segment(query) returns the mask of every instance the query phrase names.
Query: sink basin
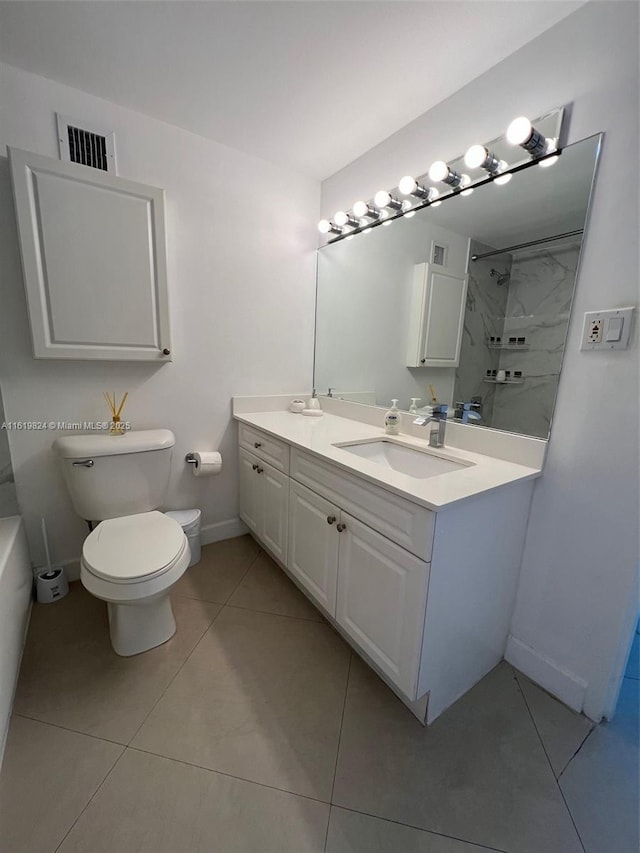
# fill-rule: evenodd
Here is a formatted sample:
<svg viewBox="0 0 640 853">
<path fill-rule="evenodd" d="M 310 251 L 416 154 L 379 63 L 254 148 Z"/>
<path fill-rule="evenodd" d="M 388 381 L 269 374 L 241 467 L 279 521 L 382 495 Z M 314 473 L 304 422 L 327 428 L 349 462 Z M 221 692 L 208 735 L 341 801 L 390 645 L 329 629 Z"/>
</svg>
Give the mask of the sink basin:
<svg viewBox="0 0 640 853">
<path fill-rule="evenodd" d="M 359 457 L 363 458 L 403 474 L 419 479 L 425 479 L 465 468 L 471 464 L 451 460 L 427 451 L 386 440 L 374 440 L 347 444 L 340 444 L 336 446 Z"/>
</svg>

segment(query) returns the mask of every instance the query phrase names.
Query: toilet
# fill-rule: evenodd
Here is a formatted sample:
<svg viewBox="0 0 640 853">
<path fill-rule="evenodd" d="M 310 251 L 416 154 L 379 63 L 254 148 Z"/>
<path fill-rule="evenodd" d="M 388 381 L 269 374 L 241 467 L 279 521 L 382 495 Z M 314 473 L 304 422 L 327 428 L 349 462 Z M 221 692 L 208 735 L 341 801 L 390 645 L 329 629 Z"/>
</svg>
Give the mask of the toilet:
<svg viewBox="0 0 640 853">
<path fill-rule="evenodd" d="M 174 635 L 176 626 L 169 595 L 171 588 L 184 573 L 191 559 L 189 542 L 180 524 L 174 519 L 157 510 L 166 493 L 175 438 L 171 430 L 130 431 L 122 435 L 74 435 L 57 438 L 52 447 L 62 462 L 64 477 L 77 515 L 94 524 L 98 522 L 83 544 L 80 577 L 82 584 L 91 594 L 107 603 L 111 641 L 115 652 L 123 657 L 138 654 L 166 642 Z"/>
</svg>

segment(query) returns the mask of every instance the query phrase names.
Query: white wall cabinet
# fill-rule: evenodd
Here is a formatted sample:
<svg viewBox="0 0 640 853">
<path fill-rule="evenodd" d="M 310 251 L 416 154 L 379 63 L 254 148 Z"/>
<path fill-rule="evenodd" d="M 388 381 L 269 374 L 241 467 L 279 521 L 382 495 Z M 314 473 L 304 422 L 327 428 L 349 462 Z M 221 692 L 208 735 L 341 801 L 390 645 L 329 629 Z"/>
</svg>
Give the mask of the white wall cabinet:
<svg viewBox="0 0 640 853">
<path fill-rule="evenodd" d="M 331 622 L 422 721 L 431 722 L 502 659 L 507 639 L 525 533 L 532 482 L 515 483 L 436 513 L 317 456 L 241 422 L 240 427 L 240 515 L 254 535 Z"/>
<path fill-rule="evenodd" d="M 254 534 L 260 538 L 270 552 L 286 566 L 288 540 L 287 539 L 289 514 L 289 477 L 254 455 L 241 448 L 240 453 L 240 516 Z"/>
<path fill-rule="evenodd" d="M 35 358 L 171 362 L 166 262 L 164 190 L 120 178 L 94 168 L 63 162 L 9 147 L 9 155 L 27 301 Z"/>
<path fill-rule="evenodd" d="M 428 263 L 423 263 L 415 265 L 414 274 L 407 351 L 407 367 L 458 367 L 459 361 L 466 305 L 468 275 L 458 275 Z"/>
</svg>

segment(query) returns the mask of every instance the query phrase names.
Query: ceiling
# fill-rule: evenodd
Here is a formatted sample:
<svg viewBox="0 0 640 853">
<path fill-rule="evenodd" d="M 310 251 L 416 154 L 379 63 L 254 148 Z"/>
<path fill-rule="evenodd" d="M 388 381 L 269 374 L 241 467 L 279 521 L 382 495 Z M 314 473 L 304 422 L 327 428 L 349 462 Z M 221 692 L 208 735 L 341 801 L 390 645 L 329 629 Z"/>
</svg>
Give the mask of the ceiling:
<svg viewBox="0 0 640 853">
<path fill-rule="evenodd" d="M 302 2 L 231 0 L 224 2 L 85 2 L 81 0 L 45 0 L 41 2 L 0 2 L 0 60 L 72 86 L 317 179 L 323 180 L 493 66 L 578 8 L 583 2 L 465 0 L 438 2 L 402 0 L 309 0 Z"/>
</svg>

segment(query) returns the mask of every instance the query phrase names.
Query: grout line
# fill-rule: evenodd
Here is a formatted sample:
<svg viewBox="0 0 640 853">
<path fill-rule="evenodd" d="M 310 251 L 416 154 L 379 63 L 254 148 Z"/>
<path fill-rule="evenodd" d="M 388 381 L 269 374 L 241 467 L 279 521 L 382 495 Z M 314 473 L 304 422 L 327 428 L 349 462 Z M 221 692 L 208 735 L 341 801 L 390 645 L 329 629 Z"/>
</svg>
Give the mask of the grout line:
<svg viewBox="0 0 640 853">
<path fill-rule="evenodd" d="M 151 751 L 137 746 L 127 746 L 126 750 L 138 752 L 163 760 L 194 768 L 236 780 L 241 782 L 259 787 L 277 791 L 288 795 L 302 798 L 328 806 L 331 805 L 329 801 L 276 786 L 235 775 L 231 773 L 199 764 L 157 753 Z"/>
<path fill-rule="evenodd" d="M 586 849 L 575 821 L 559 782 L 559 776 L 557 778 L 542 737 L 537 725 L 532 711 L 530 707 L 523 689 L 520 684 L 517 672 L 513 666 L 512 669 L 517 686 L 529 715 L 549 765 L 553 777 L 567 812 L 573 825 L 578 839 L 584 853 L 586 853 Z M 594 729 L 592 728 L 585 738 L 585 742 Z"/>
<path fill-rule="evenodd" d="M 574 759 L 582 749 L 586 742 L 595 730 L 597 726 L 594 724 L 591 729 L 587 732 L 585 736 L 573 754 L 568 760 L 558 775 L 557 780 L 559 781 L 562 776 Z"/>
<path fill-rule="evenodd" d="M 341 740 L 346 708 L 351 671 L 353 660 L 353 653 L 351 650 L 350 654 L 346 677 L 342 712 L 341 716 L 338 741 L 336 751 L 336 753 L 330 798 L 330 802 L 332 805 L 338 766 Z M 324 849 L 325 853 L 328 840 L 329 827 L 331 814 L 330 809 L 325 836 Z"/>
<path fill-rule="evenodd" d="M 45 725 L 73 733 L 89 738 L 101 741 L 125 748 L 128 745 L 124 742 L 114 740 L 94 734 L 90 734 L 85 731 L 56 723 L 53 723 L 49 721 L 20 712 L 13 712 L 12 717 L 20 717 Z"/>
<path fill-rule="evenodd" d="M 222 605 L 218 611 L 207 625 L 199 636 L 188 654 L 164 688 L 158 698 L 154 703 L 136 730 L 125 746 L 129 747 L 130 745 L 173 683 L 199 645 L 205 635 L 223 611 Z"/>
<path fill-rule="evenodd" d="M 226 605 L 219 602 L 210 602 L 203 599 L 192 599 L 186 596 L 177 596 L 193 600 L 197 600 L 207 604 L 212 604 L 220 608 L 204 629 L 188 654 L 169 681 L 160 695 L 129 740 L 126 746 L 130 746 L 133 741 L 175 680 L 197 648 L 205 635 L 218 618 L 223 611 Z M 242 576 L 238 582 L 240 584 L 261 553 L 260 548 L 251 560 Z M 235 592 L 236 586 L 230 596 Z"/>
<path fill-rule="evenodd" d="M 331 803 L 331 809 L 338 809 L 361 815 L 399 826 L 415 830 L 430 835 L 451 840 L 455 840 L 464 844 L 472 846 L 495 853 L 511 853 L 503 848 L 497 848 L 483 844 L 482 842 L 472 841 L 468 839 L 450 835 L 421 827 L 416 825 L 404 823 L 400 821 L 371 813 Z"/>
<path fill-rule="evenodd" d="M 106 774 L 83 808 L 77 816 L 53 852 L 56 853 L 60 849 L 75 826 L 89 807 L 98 793 L 101 789 L 127 751 L 127 747 L 124 746 L 120 754 L 110 769 Z"/>
<path fill-rule="evenodd" d="M 310 622 L 317 625 L 327 624 L 326 620 L 322 618 L 318 619 L 313 619 L 308 617 L 296 616 L 289 614 L 279 613 L 268 610 L 263 610 L 229 603 L 223 606 L 226 608 L 237 609 L 249 612 L 291 619 L 298 621 Z"/>
</svg>

